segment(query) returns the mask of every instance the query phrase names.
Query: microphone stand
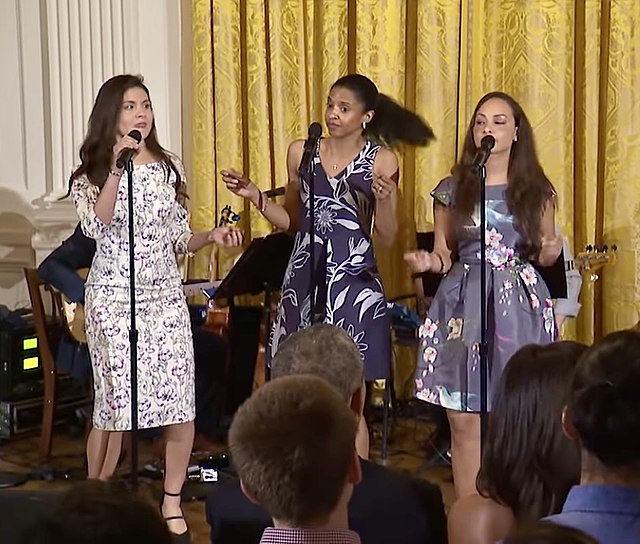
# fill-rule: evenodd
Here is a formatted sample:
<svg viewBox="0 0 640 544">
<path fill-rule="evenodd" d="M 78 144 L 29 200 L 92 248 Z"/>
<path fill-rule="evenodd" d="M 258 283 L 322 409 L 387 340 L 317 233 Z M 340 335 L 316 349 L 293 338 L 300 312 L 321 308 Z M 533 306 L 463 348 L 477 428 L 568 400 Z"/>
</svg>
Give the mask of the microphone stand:
<svg viewBox="0 0 640 544">
<path fill-rule="evenodd" d="M 310 308 L 310 315 L 311 325 L 315 324 L 321 321 L 321 313 L 317 311 L 316 304 L 316 276 L 317 271 L 315 260 L 315 177 L 316 173 L 315 160 L 319 143 L 319 138 L 313 153 L 304 171 L 308 175 L 309 181 L 309 226 L 308 230 L 310 238 L 310 248 L 309 252 L 310 266 L 309 286 Z"/>
<path fill-rule="evenodd" d="M 136 327 L 135 280 L 134 235 L 133 177 L 133 161 L 130 157 L 125 164 L 128 181 L 128 218 L 129 250 L 129 272 L 130 310 L 130 327 L 129 331 L 130 353 L 131 394 L 131 483 L 134 493 L 138 488 L 138 439 L 137 435 L 138 427 L 138 387 L 137 364 L 137 353 L 138 331 Z"/>
<path fill-rule="evenodd" d="M 488 308 L 486 246 L 486 167 L 484 162 L 477 166 L 480 184 L 480 344 L 479 348 L 480 368 L 480 395 L 481 439 L 481 452 L 484 447 L 486 433 L 488 420 L 488 370 L 488 333 L 487 328 L 488 324 L 487 313 Z"/>
</svg>

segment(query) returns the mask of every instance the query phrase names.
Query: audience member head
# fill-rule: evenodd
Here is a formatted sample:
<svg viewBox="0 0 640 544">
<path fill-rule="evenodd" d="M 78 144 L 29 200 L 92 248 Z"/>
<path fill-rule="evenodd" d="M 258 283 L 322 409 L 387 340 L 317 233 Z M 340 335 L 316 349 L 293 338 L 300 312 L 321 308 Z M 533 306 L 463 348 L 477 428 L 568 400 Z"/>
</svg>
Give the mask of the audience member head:
<svg viewBox="0 0 640 544">
<path fill-rule="evenodd" d="M 568 435 L 577 439 L 583 451 L 583 473 L 584 481 L 586 467 L 590 471 L 597 467 L 601 478 L 606 472 L 611 477 L 620 472 L 622 476 L 620 483 L 630 482 L 629 476 L 640 477 L 640 373 L 640 331 L 626 330 L 612 333 L 597 341 L 582 356 L 577 367 L 563 421 Z"/>
<path fill-rule="evenodd" d="M 360 416 L 363 410 L 365 393 L 363 385 L 364 370 L 362 357 L 357 347 L 349 335 L 342 328 L 329 324 L 317 324 L 289 335 L 279 348 L 271 364 L 271 378 L 275 379 L 284 376 L 306 374 L 323 378 L 343 397 L 344 401 L 350 403 L 355 412 Z"/>
<path fill-rule="evenodd" d="M 578 529 L 544 521 L 540 521 L 530 525 L 526 525 L 520 529 L 513 535 L 503 540 L 503 544 L 599 544 L 596 540 Z"/>
<path fill-rule="evenodd" d="M 515 518 L 520 521 L 537 519 L 560 511 L 571 486 L 579 482 L 580 454 L 576 444 L 566 437 L 562 428 L 562 411 L 567 399 L 569 385 L 578 359 L 587 347 L 583 344 L 565 341 L 541 346 L 528 344 L 515 353 L 506 365 L 494 397 L 477 485 L 479 491 L 482 495 L 511 508 Z"/>
<path fill-rule="evenodd" d="M 237 411 L 229 431 L 229 448 L 244 491 L 248 498 L 261 505 L 272 517 L 276 526 L 347 528 L 347 506 L 353 487 L 361 479 L 360 467 L 355 448 L 357 422 L 353 413 L 332 386 L 320 377 L 299 375 L 282 377 L 267 383 L 255 392 Z"/>
<path fill-rule="evenodd" d="M 165 521 L 161 517 L 157 508 L 120 485 L 93 480 L 76 485 L 63 494 L 60 500 L 42 522 L 30 529 L 22 540 L 23 544 L 154 544 L 172 544 L 172 538 Z"/>
</svg>

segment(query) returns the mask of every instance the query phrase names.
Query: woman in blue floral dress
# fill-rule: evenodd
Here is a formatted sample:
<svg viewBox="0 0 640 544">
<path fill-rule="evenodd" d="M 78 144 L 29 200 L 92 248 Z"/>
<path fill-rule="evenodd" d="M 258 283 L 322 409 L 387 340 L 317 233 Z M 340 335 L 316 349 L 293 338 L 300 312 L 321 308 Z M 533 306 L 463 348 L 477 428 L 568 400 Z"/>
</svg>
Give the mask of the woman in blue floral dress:
<svg viewBox="0 0 640 544">
<path fill-rule="evenodd" d="M 413 252 L 404 257 L 415 272 L 428 271 L 445 274 L 420 332 L 421 343 L 415 379 L 417 398 L 446 408 L 452 431 L 452 460 L 456 493 L 459 497 L 475 491 L 475 481 L 480 462 L 480 291 L 479 177 L 471 165 L 482 138 L 492 134 L 496 143 L 486 164 L 486 213 L 488 338 L 489 390 L 488 406 L 491 407 L 491 394 L 509 358 L 522 346 L 530 343 L 543 344 L 555 340 L 556 332 L 552 303 L 547 286 L 530 262 L 536 261 L 543 266 L 552 265 L 561 253 L 562 239 L 554 233 L 554 191 L 537 160 L 532 130 L 524 112 L 514 99 L 503 93 L 489 93 L 477 104 L 465 139 L 462 158 L 450 177 L 440 182 L 434 190 L 435 245 L 433 253 Z"/>
<path fill-rule="evenodd" d="M 322 138 L 312 159 L 315 165 L 314 192 L 315 230 L 314 234 L 315 258 L 314 268 L 319 271 L 313 297 L 321 310 L 323 321 L 343 328 L 356 343 L 363 357 L 366 381 L 387 378 L 390 372 L 390 323 L 382 284 L 376 265 L 372 239 L 373 233 L 383 245 L 392 245 L 397 230 L 396 207 L 399 172 L 397 158 L 389 147 L 401 142 L 424 144 L 434 137 L 432 131 L 419 117 L 380 93 L 373 82 L 360 74 L 350 74 L 339 79 L 331 86 L 324 115 L 330 136 Z M 295 233 L 294 247 L 286 272 L 277 313 L 270 340 L 271 355 L 275 355 L 281 342 L 290 334 L 311 325 L 310 280 L 309 190 L 310 182 L 308 175 L 299 176 L 298 170 L 303 152 L 304 140 L 296 140 L 290 144 L 287 159 L 289 181 L 283 206 L 269 202 L 251 181 L 235 170 L 222 171 L 223 179 L 231 191 L 252 201 L 265 217 L 279 229 Z"/>
</svg>

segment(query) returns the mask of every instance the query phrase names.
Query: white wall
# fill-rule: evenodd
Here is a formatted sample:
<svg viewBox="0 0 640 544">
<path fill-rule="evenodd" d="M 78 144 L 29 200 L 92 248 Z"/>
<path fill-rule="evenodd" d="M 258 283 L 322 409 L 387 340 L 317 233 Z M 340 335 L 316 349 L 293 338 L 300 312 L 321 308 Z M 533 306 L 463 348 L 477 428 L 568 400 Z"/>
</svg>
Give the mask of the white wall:
<svg viewBox="0 0 640 544">
<path fill-rule="evenodd" d="M 106 79 L 120 73 L 142 74 L 151 93 L 160 141 L 165 147 L 182 154 L 181 135 L 180 0 L 0 0 L 0 303 L 13 308 L 30 305 L 23 280 L 22 267 L 35 265 L 70 232 L 76 221 L 75 212 L 70 201 L 57 202 L 57 198 L 65 193 L 70 172 L 78 160 L 78 150 L 83 138 L 87 120 L 97 90 Z"/>
</svg>

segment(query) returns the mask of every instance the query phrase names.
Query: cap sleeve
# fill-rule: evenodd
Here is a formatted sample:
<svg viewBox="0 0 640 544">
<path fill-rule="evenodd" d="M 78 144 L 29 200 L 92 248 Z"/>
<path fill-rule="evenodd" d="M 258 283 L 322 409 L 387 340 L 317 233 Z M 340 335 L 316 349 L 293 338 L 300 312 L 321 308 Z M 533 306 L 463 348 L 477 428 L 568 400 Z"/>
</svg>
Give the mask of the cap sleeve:
<svg viewBox="0 0 640 544">
<path fill-rule="evenodd" d="M 451 177 L 447 177 L 439 182 L 437 186 L 430 193 L 434 200 L 445 206 L 450 207 L 453 201 L 453 186 Z"/>
</svg>

